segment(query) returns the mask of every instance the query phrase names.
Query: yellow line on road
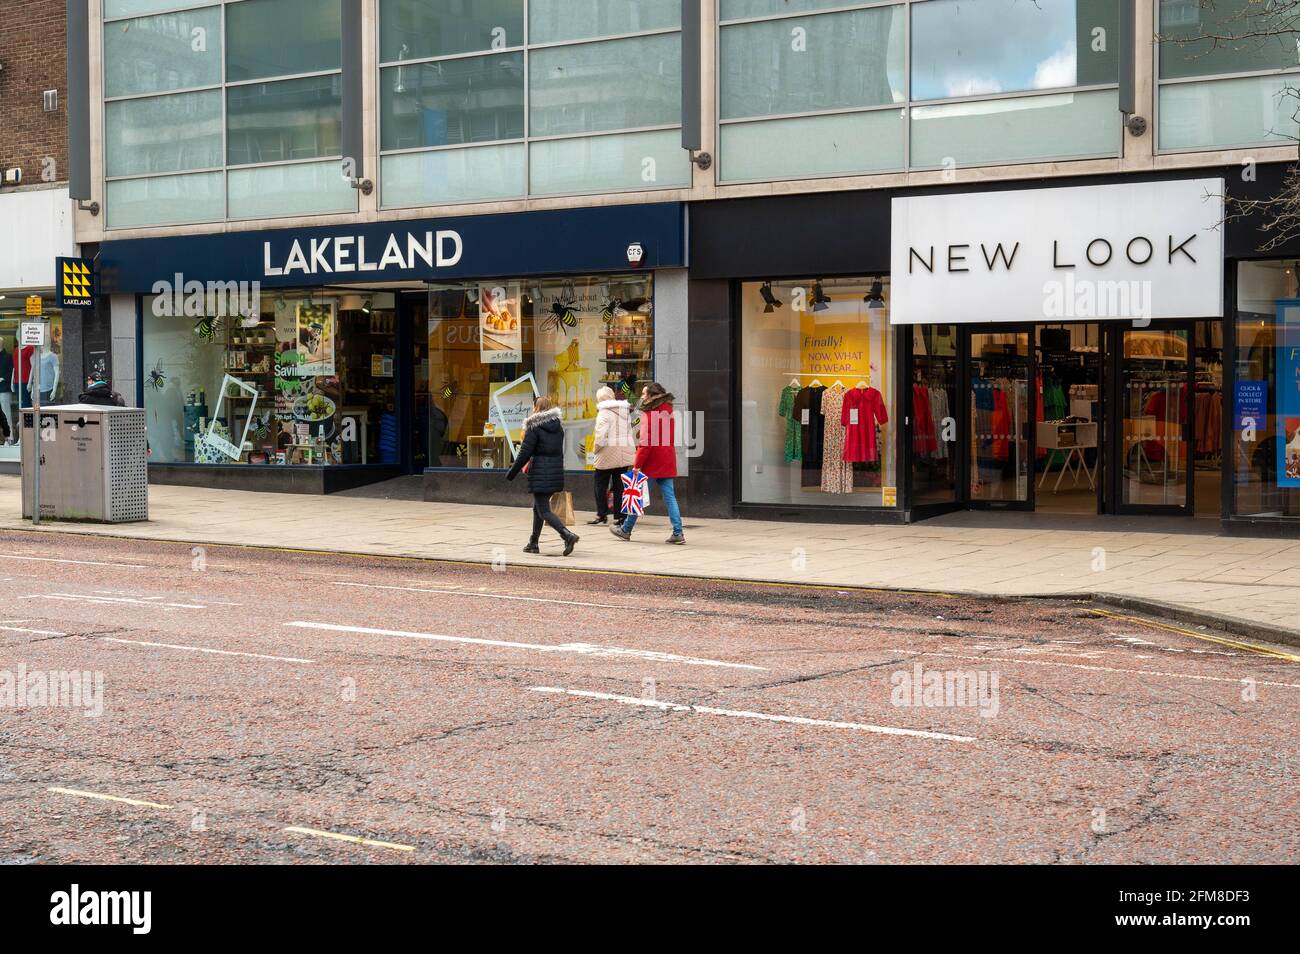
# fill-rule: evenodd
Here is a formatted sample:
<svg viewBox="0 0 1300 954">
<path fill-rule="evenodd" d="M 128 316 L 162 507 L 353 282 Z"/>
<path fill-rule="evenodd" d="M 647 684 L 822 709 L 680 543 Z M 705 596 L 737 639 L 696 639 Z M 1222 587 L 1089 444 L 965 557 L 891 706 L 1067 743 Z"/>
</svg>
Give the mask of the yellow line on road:
<svg viewBox="0 0 1300 954">
<path fill-rule="evenodd" d="M 164 810 L 170 810 L 172 806 L 153 802 L 122 797 L 86 791 L 56 787 L 49 787 L 48 792 L 84 798 L 120 803 L 138 807 L 143 807 Z"/>
<path fill-rule="evenodd" d="M 1125 615 L 1099 609 L 1090 609 L 1092 613 L 1111 619 L 1135 623 L 1167 631 L 1197 639 L 1253 653 L 1282 659 L 1292 662 L 1300 662 L 1300 656 L 1265 647 L 1207 634 L 1138 617 Z"/>
<path fill-rule="evenodd" d="M 287 826 L 284 831 L 310 836 L 336 840 L 367 846 L 406 852 L 416 851 L 414 846 L 405 845 L 363 838 L 356 836 L 296 826 Z"/>
</svg>

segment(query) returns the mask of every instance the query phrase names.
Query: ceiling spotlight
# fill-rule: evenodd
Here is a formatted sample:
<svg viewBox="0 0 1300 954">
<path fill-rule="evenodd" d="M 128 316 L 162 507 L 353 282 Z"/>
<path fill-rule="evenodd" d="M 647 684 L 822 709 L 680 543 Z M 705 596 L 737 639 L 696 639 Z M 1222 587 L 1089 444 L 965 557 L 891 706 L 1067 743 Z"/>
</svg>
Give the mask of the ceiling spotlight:
<svg viewBox="0 0 1300 954">
<path fill-rule="evenodd" d="M 874 279 L 868 292 L 864 297 L 864 300 L 870 310 L 884 309 L 883 288 L 883 283 L 878 279 Z"/>
<path fill-rule="evenodd" d="M 470 304 L 478 304 L 480 299 L 479 291 L 475 288 L 467 288 L 465 294 Z"/>
<path fill-rule="evenodd" d="M 773 291 L 770 281 L 763 283 L 760 289 L 760 295 L 765 303 L 764 312 L 766 315 L 772 313 L 778 308 L 782 306 L 783 302 L 776 297 Z"/>
<path fill-rule="evenodd" d="M 370 314 L 372 309 L 372 298 L 366 298 L 363 304 L 361 309 L 363 313 Z"/>
<path fill-rule="evenodd" d="M 813 292 L 813 312 L 826 311 L 831 300 L 825 295 L 820 279 L 814 283 Z"/>
</svg>

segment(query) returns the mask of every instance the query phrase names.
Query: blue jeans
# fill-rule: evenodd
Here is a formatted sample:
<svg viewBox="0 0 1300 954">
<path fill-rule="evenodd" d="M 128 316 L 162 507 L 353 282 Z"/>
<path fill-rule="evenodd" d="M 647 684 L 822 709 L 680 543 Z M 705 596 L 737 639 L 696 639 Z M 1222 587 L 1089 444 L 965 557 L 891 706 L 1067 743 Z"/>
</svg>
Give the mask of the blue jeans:
<svg viewBox="0 0 1300 954">
<path fill-rule="evenodd" d="M 656 486 L 665 504 L 674 534 L 683 534 L 680 510 L 675 494 L 674 478 L 648 478 L 649 483 Z M 637 522 L 637 514 L 627 514 L 621 528 L 626 533 L 630 535 Z"/>
</svg>

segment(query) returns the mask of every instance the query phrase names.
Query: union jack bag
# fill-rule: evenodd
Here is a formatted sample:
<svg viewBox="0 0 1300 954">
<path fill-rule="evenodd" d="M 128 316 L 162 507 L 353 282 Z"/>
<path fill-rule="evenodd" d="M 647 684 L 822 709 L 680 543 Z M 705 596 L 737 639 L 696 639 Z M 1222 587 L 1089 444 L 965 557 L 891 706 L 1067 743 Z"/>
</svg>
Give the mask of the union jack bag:
<svg viewBox="0 0 1300 954">
<path fill-rule="evenodd" d="M 643 515 L 648 499 L 648 480 L 644 473 L 638 472 L 625 472 L 621 476 L 623 486 L 621 512 L 628 515 Z"/>
</svg>

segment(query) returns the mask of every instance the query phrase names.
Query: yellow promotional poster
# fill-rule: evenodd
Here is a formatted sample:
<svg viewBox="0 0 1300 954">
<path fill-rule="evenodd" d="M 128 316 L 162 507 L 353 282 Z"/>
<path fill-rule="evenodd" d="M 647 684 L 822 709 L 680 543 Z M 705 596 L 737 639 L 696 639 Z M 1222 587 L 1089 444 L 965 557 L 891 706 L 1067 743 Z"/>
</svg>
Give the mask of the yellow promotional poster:
<svg viewBox="0 0 1300 954">
<path fill-rule="evenodd" d="M 859 379 L 879 378 L 878 369 L 872 369 L 873 354 L 871 337 L 872 327 L 867 315 L 859 313 L 853 302 L 838 306 L 852 308 L 852 312 L 839 312 L 836 303 L 831 303 L 824 312 L 805 312 L 800 315 L 800 370 L 808 375 L 817 375 L 826 386 L 838 377 L 846 387 L 853 387 Z M 876 385 L 876 380 L 868 380 L 868 384 Z"/>
</svg>

